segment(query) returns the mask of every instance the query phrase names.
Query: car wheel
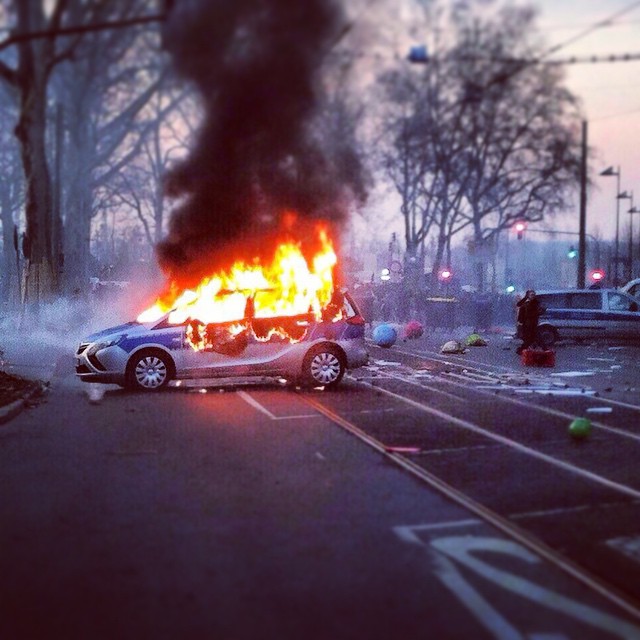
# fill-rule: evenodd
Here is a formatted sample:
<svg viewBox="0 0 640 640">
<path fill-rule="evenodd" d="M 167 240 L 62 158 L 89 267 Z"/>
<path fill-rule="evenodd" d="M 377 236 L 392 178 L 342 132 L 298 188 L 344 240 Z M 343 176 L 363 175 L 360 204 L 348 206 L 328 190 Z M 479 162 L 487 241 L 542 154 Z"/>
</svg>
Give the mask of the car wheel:
<svg viewBox="0 0 640 640">
<path fill-rule="evenodd" d="M 346 369 L 344 357 L 337 348 L 327 345 L 322 345 L 309 351 L 305 358 L 303 365 L 303 377 L 305 385 L 318 386 L 323 386 L 326 388 L 332 388 L 339 384 L 343 377 Z"/>
<path fill-rule="evenodd" d="M 538 340 L 544 348 L 548 348 L 553 346 L 557 340 L 558 336 L 556 331 L 553 327 L 547 326 L 543 326 L 538 329 Z"/>
<path fill-rule="evenodd" d="M 127 369 L 127 387 L 134 389 L 148 391 L 157 391 L 165 388 L 174 374 L 174 370 L 173 363 L 169 356 L 160 351 L 145 351 L 137 354 L 130 359 Z"/>
</svg>

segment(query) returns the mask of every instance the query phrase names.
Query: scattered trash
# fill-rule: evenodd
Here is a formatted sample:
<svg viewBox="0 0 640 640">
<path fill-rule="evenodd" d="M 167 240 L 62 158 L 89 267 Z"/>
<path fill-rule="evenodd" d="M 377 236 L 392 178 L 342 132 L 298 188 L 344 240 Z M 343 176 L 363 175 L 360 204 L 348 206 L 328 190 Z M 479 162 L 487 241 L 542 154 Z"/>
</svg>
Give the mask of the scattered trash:
<svg viewBox="0 0 640 640">
<path fill-rule="evenodd" d="M 396 329 L 389 324 L 381 324 L 374 328 L 372 336 L 374 341 L 378 346 L 385 348 L 390 348 L 396 342 L 398 335 Z"/>
<path fill-rule="evenodd" d="M 402 363 L 394 361 L 374 360 L 375 365 L 380 366 L 400 366 L 401 364 Z"/>
<path fill-rule="evenodd" d="M 417 447 L 403 446 L 385 446 L 385 451 L 392 453 L 417 453 L 421 452 L 421 448 Z"/>
<path fill-rule="evenodd" d="M 601 414 L 605 414 L 612 413 L 613 409 L 610 407 L 591 407 L 586 410 L 587 413 Z"/>
<path fill-rule="evenodd" d="M 411 320 L 406 324 L 405 329 L 405 334 L 406 338 L 411 339 L 415 339 L 419 338 L 423 335 L 424 331 L 423 326 L 419 321 L 415 320 Z"/>
<path fill-rule="evenodd" d="M 90 404 L 99 404 L 102 400 L 104 396 L 105 392 L 104 386 L 99 384 L 89 384 L 89 387 L 87 391 L 88 398 Z"/>
<path fill-rule="evenodd" d="M 487 346 L 487 341 L 483 337 L 476 333 L 472 333 L 467 337 L 466 341 L 466 345 L 469 346 L 479 347 L 480 346 Z"/>
<path fill-rule="evenodd" d="M 454 340 L 450 340 L 444 344 L 441 348 L 441 353 L 454 354 L 464 354 L 466 351 L 465 347 L 459 342 Z"/>
<path fill-rule="evenodd" d="M 569 426 L 569 432 L 572 437 L 579 440 L 584 439 L 590 434 L 591 430 L 591 421 L 587 418 L 581 417 L 583 418 L 577 418 L 572 421 Z"/>
<path fill-rule="evenodd" d="M 555 352 L 552 350 L 525 349 L 521 351 L 521 361 L 524 366 L 551 367 L 555 367 Z"/>
<path fill-rule="evenodd" d="M 566 372 L 561 372 L 551 373 L 550 376 L 563 377 L 577 377 L 592 376 L 596 373 L 593 371 L 568 371 Z"/>
</svg>

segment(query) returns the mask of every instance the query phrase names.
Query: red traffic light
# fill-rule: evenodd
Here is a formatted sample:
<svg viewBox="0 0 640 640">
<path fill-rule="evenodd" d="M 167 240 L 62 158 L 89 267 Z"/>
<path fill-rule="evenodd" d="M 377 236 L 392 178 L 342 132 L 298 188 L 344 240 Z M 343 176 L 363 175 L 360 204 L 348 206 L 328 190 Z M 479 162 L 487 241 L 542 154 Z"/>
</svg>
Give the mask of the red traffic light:
<svg viewBox="0 0 640 640">
<path fill-rule="evenodd" d="M 525 231 L 526 227 L 526 223 L 522 221 L 518 221 L 514 226 L 515 229 L 517 233 L 517 239 L 520 239 L 519 240 L 523 238 L 523 232 Z"/>
<path fill-rule="evenodd" d="M 603 270 L 598 269 L 591 271 L 590 276 L 591 280 L 595 282 L 599 282 L 603 280 L 605 276 L 605 274 Z"/>
<path fill-rule="evenodd" d="M 452 271 L 447 268 L 443 268 L 445 269 L 440 270 L 439 275 L 440 279 L 445 281 L 450 279 L 453 275 Z"/>
</svg>

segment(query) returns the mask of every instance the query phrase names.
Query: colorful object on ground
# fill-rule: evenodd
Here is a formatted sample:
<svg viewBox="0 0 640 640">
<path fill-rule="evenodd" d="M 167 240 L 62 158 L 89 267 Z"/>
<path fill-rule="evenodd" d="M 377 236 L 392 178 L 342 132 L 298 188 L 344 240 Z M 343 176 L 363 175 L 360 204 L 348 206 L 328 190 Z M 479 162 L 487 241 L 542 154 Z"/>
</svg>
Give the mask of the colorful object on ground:
<svg viewBox="0 0 640 640">
<path fill-rule="evenodd" d="M 555 367 L 555 352 L 551 350 L 524 349 L 521 353 L 521 358 L 523 366 L 551 367 Z"/>
<path fill-rule="evenodd" d="M 588 418 L 581 417 L 573 420 L 569 426 L 569 432 L 572 437 L 576 439 L 584 439 L 590 434 L 591 430 L 591 422 Z"/>
<path fill-rule="evenodd" d="M 395 328 L 389 324 L 380 324 L 373 331 L 373 340 L 378 346 L 386 348 L 393 346 L 397 339 L 397 332 Z"/>
<path fill-rule="evenodd" d="M 415 320 L 411 320 L 406 324 L 405 328 L 405 332 L 406 338 L 411 339 L 415 339 L 419 338 L 423 335 L 424 331 L 423 326 L 419 321 Z"/>
<path fill-rule="evenodd" d="M 441 353 L 452 354 L 462 354 L 466 351 L 464 346 L 459 342 L 454 340 L 450 340 L 444 344 L 441 348 Z"/>
<path fill-rule="evenodd" d="M 487 341 L 478 334 L 476 333 L 472 333 L 467 337 L 466 342 L 466 346 L 487 346 Z"/>
</svg>

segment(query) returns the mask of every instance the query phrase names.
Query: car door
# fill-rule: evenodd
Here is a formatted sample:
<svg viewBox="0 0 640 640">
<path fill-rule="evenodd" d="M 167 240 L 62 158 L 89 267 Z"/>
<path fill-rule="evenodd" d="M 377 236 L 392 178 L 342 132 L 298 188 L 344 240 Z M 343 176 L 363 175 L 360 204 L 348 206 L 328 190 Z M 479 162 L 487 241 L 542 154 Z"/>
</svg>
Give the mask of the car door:
<svg viewBox="0 0 640 640">
<path fill-rule="evenodd" d="M 566 294 L 568 308 L 571 326 L 571 336 L 578 338 L 601 337 L 609 336 L 609 325 L 603 312 L 603 302 L 602 291 L 596 290 L 591 291 L 580 291 L 570 292 Z"/>
<path fill-rule="evenodd" d="M 250 339 L 246 350 L 247 363 L 255 373 L 266 375 L 280 374 L 288 370 L 292 361 L 297 361 L 295 354 L 301 350 L 298 345 L 306 339 L 315 322 L 313 313 L 287 314 L 280 313 L 270 291 L 257 290 L 249 307 L 250 313 L 246 314 L 251 326 Z"/>
<path fill-rule="evenodd" d="M 608 335 L 621 338 L 636 338 L 640 337 L 640 315 L 638 312 L 638 303 L 630 296 L 624 293 L 616 291 L 610 291 L 606 293 Z"/>
</svg>

